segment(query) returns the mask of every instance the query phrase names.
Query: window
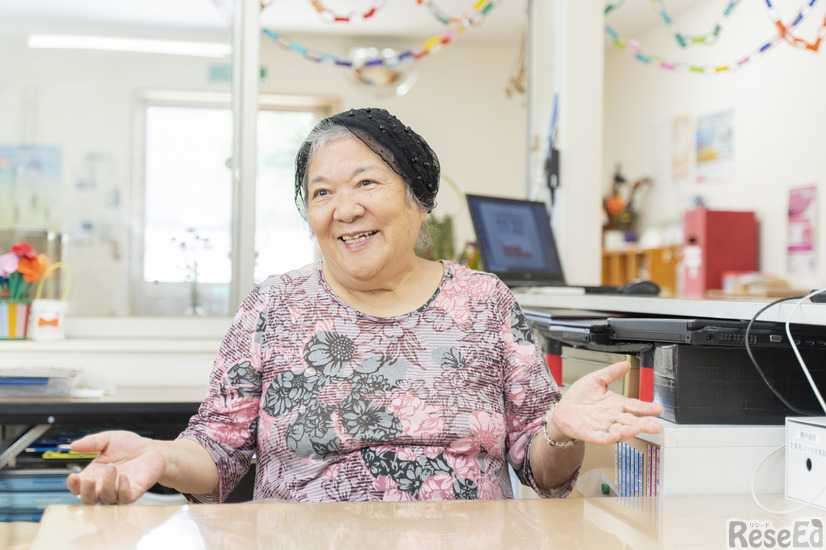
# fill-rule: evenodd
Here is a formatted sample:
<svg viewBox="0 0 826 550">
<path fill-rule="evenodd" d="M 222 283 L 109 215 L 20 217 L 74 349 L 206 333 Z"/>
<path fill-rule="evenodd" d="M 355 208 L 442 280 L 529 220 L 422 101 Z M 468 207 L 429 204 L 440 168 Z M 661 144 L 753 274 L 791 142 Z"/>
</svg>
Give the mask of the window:
<svg viewBox="0 0 826 550">
<path fill-rule="evenodd" d="M 232 314 L 237 304 L 230 304 L 231 262 L 231 232 L 244 223 L 254 223 L 255 242 L 247 244 L 255 249 L 254 279 L 257 283 L 274 273 L 280 273 L 311 262 L 315 257 L 315 246 L 306 225 L 297 214 L 293 199 L 295 153 L 307 133 L 319 119 L 333 112 L 335 106 L 331 101 L 262 95 L 257 124 L 257 175 L 255 187 L 255 220 L 232 220 L 232 175 L 230 170 L 232 150 L 232 118 L 228 95 L 205 93 L 144 93 L 138 103 L 140 158 L 141 170 L 136 180 L 142 183 L 142 193 L 135 202 L 141 211 L 134 218 L 141 221 L 141 230 L 135 233 L 132 279 L 132 314 L 143 316 L 226 316 Z"/>
<path fill-rule="evenodd" d="M 307 134 L 318 121 L 320 114 L 312 111 L 287 111 L 261 106 L 258 117 L 258 141 L 256 199 L 255 258 L 254 279 L 259 282 L 274 273 L 282 273 L 313 261 L 315 257 L 315 246 L 312 242 L 307 224 L 298 215 L 294 200 L 295 154 Z M 324 116 L 333 112 L 328 111 Z"/>
</svg>

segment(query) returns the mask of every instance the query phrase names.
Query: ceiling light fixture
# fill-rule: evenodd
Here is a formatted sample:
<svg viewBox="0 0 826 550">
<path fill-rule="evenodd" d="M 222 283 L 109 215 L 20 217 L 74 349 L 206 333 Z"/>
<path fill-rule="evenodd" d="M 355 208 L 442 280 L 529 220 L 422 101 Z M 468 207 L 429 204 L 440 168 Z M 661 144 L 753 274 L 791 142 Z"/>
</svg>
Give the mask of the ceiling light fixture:
<svg viewBox="0 0 826 550">
<path fill-rule="evenodd" d="M 173 41 L 80 35 L 57 35 L 35 34 L 28 37 L 28 47 L 35 48 L 79 49 L 143 53 L 152 53 L 220 58 L 229 56 L 231 52 L 231 45 L 222 43 Z"/>
</svg>

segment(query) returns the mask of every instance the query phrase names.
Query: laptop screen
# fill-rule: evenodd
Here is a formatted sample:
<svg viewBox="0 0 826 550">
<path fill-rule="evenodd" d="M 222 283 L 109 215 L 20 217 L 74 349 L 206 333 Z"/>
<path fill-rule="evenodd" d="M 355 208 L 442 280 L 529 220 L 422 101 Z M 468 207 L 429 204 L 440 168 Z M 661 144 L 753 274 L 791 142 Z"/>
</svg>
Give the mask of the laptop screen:
<svg viewBox="0 0 826 550">
<path fill-rule="evenodd" d="M 477 246 L 484 269 L 499 276 L 508 286 L 543 285 L 564 285 L 565 281 L 545 205 L 541 202 L 474 195 L 466 195 L 477 241 Z"/>
</svg>

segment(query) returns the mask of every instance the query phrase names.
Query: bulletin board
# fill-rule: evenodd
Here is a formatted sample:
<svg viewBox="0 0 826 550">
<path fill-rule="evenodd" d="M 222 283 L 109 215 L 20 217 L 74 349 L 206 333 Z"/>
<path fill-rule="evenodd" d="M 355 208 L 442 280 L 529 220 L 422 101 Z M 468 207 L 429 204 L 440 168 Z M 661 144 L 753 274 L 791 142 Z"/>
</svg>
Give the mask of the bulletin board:
<svg viewBox="0 0 826 550">
<path fill-rule="evenodd" d="M 0 229 L 54 229 L 60 227 L 61 217 L 61 204 L 62 152 L 59 146 L 27 145 L 0 145 Z"/>
</svg>

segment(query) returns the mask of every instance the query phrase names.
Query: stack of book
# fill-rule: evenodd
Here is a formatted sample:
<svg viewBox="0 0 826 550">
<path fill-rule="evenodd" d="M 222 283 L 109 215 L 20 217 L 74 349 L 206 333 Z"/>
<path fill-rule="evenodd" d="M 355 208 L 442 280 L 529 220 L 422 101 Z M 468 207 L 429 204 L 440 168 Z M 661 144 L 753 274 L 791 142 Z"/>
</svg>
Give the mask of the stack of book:
<svg viewBox="0 0 826 550">
<path fill-rule="evenodd" d="M 66 397 L 70 395 L 76 378 L 80 371 L 79 369 L 44 368 L 12 367 L 0 367 L 0 397 Z"/>
<path fill-rule="evenodd" d="M 39 521 L 47 505 L 52 504 L 81 504 L 78 497 L 70 493 L 66 485 L 66 479 L 71 470 L 51 468 L 53 469 L 9 470 L 0 471 L 0 522 L 21 521 Z"/>
<path fill-rule="evenodd" d="M 615 444 L 614 467 L 615 477 L 614 481 L 617 495 L 621 497 L 647 496 L 657 496 L 659 493 L 661 466 L 659 446 L 637 439 L 632 439 Z"/>
</svg>

